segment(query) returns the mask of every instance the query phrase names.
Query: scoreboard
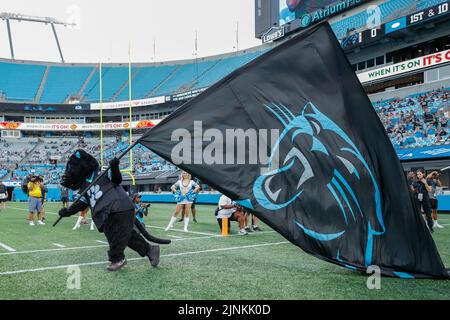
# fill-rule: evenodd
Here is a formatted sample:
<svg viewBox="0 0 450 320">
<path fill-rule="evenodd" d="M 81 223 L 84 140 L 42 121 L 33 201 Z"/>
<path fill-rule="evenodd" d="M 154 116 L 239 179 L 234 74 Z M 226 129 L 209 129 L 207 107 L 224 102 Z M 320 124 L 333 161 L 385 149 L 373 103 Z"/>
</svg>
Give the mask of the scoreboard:
<svg viewBox="0 0 450 320">
<path fill-rule="evenodd" d="M 440 17 L 449 13 L 449 7 L 450 1 L 449 1 L 442 3 L 433 7 L 414 13 L 406 17 L 406 26 L 410 26 L 413 25 L 434 19 Z"/>
<path fill-rule="evenodd" d="M 368 44 L 379 40 L 387 35 L 416 25 L 443 17 L 449 14 L 450 1 L 448 1 L 440 4 L 408 15 L 373 28 L 359 32 L 356 32 L 341 40 L 342 49 L 352 49 L 358 46 Z"/>
<path fill-rule="evenodd" d="M 274 35 L 293 32 L 310 26 L 331 17 L 369 1 L 370 0 L 255 0 L 255 36 L 260 39 L 274 41 Z"/>
<path fill-rule="evenodd" d="M 286 35 L 312 25 L 339 13 L 367 2 L 369 0 L 255 0 L 255 36 L 263 41 L 263 43 L 273 41 L 282 38 Z M 364 31 L 354 31 L 343 39 L 340 39 L 340 43 L 345 50 L 350 50 L 356 47 L 378 41 L 385 36 L 410 27 L 442 18 L 448 15 L 450 11 L 450 1 L 446 1 L 433 6 L 402 17 L 381 25 L 369 25 L 369 20 Z"/>
</svg>

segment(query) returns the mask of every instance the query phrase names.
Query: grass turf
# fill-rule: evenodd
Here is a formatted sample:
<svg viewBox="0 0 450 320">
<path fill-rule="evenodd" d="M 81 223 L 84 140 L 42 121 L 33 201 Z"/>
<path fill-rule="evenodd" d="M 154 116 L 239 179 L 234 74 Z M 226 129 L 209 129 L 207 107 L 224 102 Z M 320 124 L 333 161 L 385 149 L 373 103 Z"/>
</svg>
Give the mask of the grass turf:
<svg viewBox="0 0 450 320">
<path fill-rule="evenodd" d="M 381 278 L 381 290 L 368 290 L 366 284 L 367 276 L 361 273 L 353 272 L 322 261 L 306 254 L 266 226 L 262 226 L 264 232 L 241 236 L 236 235 L 236 225 L 232 224 L 232 236 L 225 238 L 218 237 L 218 226 L 213 215 L 214 206 L 197 206 L 199 224 L 190 223 L 189 233 L 177 231 L 163 232 L 175 205 L 153 204 L 147 223 L 154 235 L 174 240 L 170 246 L 162 246 L 160 267 L 151 269 L 148 260 L 139 258 L 135 253 L 127 249 L 128 266 L 120 272 L 110 274 L 105 270 L 107 257 L 104 235 L 85 226 L 75 232 L 71 230 L 77 218 L 64 219 L 55 229 L 50 225 L 58 218 L 55 214 L 61 205 L 54 203 L 47 204 L 47 225 L 31 227 L 27 224 L 26 203 L 9 203 L 7 210 L 0 210 L 0 242 L 17 251 L 12 253 L 0 246 L 0 299 L 190 299 L 373 299 L 450 299 L 450 281 L 426 280 L 406 280 Z M 447 224 L 446 228 L 435 232 L 434 237 L 445 265 L 450 266 L 450 216 L 441 215 L 441 224 Z M 67 267 L 71 265 L 80 265 L 81 275 L 81 288 L 77 290 L 66 289 L 69 275 Z M 182 229 L 182 224 L 178 223 L 175 228 Z M 65 246 L 60 248 L 54 244 Z"/>
</svg>

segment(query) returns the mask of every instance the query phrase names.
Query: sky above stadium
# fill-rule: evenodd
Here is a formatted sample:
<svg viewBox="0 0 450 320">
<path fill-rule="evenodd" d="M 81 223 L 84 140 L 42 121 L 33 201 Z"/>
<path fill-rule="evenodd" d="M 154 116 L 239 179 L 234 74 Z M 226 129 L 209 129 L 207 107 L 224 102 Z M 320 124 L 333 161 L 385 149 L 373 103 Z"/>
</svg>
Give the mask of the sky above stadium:
<svg viewBox="0 0 450 320">
<path fill-rule="evenodd" d="M 46 16 L 69 22 L 76 22 L 78 26 L 74 28 L 56 27 L 66 62 L 128 62 L 128 47 L 131 42 L 132 61 L 139 62 L 163 61 L 194 58 L 196 29 L 198 34 L 198 53 L 199 57 L 236 51 L 236 37 L 237 24 L 239 20 L 239 50 L 259 45 L 261 41 L 254 38 L 254 0 L 126 0 L 41 0 L 37 1 L 23 0 L 2 0 L 0 12 L 17 13 L 36 16 Z M 52 61 L 59 61 L 59 55 L 50 26 L 35 23 L 11 21 L 15 55 L 16 59 Z M 9 59 L 10 55 L 6 23 L 0 20 L 0 57 Z"/>
</svg>

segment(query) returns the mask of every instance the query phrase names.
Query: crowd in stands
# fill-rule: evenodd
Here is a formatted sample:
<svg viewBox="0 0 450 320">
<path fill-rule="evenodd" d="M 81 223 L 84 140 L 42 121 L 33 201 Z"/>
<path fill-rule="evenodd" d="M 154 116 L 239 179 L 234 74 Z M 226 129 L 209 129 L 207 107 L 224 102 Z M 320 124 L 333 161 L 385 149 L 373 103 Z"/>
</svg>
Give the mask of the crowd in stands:
<svg viewBox="0 0 450 320">
<path fill-rule="evenodd" d="M 99 138 L 69 137 L 65 137 L 60 139 L 52 138 L 24 138 L 8 141 L 2 140 L 0 146 L 2 146 L 0 154 L 0 178 L 6 177 L 10 180 L 15 181 L 21 181 L 28 173 L 32 171 L 39 175 L 44 176 L 46 184 L 59 184 L 60 178 L 64 170 L 64 166 L 67 161 L 69 156 L 77 149 L 83 149 L 92 154 L 100 160 L 101 146 L 99 142 Z M 143 146 L 139 145 L 133 149 L 133 156 L 134 172 L 135 176 L 144 176 L 154 173 L 158 173 L 175 172 L 179 170 L 176 167 L 164 160 L 158 157 Z M 129 141 L 125 141 L 120 137 L 105 137 L 103 143 L 103 150 L 104 163 L 107 164 L 110 159 L 124 151 L 129 145 Z M 122 159 L 122 169 L 128 169 L 130 165 L 130 156 L 128 155 Z M 14 151 L 15 149 L 11 147 L 19 143 L 25 150 Z"/>
<path fill-rule="evenodd" d="M 1 165 L 0 166 L 0 179 L 1 179 L 7 175 L 8 174 L 8 170 L 5 166 Z"/>
<path fill-rule="evenodd" d="M 4 139 L 0 139 L 0 164 L 2 163 L 9 164 L 13 163 L 18 162 L 23 158 L 24 154 L 28 154 L 32 150 L 33 146 L 33 142 L 27 143 L 22 143 L 16 144 L 18 143 L 9 142 Z"/>
<path fill-rule="evenodd" d="M 444 144 L 450 144 L 450 127 L 448 123 L 450 112 L 449 88 L 441 88 L 430 92 L 420 93 L 402 98 L 398 98 L 372 103 L 387 132 L 394 146 L 400 148 L 413 148 Z M 76 149 L 82 148 L 100 159 L 101 148 L 98 137 L 87 138 L 81 137 L 5 139 L 0 140 L 0 178 L 6 177 L 13 180 L 20 180 L 31 170 L 45 177 L 48 184 L 58 184 L 68 158 Z M 168 162 L 160 158 L 142 145 L 137 145 L 133 150 L 134 175 L 158 177 L 160 175 L 179 173 L 178 169 Z M 105 137 L 103 143 L 104 164 L 130 146 L 127 137 L 115 137 Z M 130 167 L 130 156 L 129 154 L 121 160 L 123 170 Z M 138 135 L 134 139 L 139 139 Z"/>
<path fill-rule="evenodd" d="M 443 88 L 432 91 L 413 95 L 400 99 L 398 98 L 374 103 L 375 109 L 387 131 L 392 142 L 395 147 L 413 148 L 444 144 L 450 144 L 450 132 L 448 122 L 450 111 L 449 88 Z"/>
</svg>

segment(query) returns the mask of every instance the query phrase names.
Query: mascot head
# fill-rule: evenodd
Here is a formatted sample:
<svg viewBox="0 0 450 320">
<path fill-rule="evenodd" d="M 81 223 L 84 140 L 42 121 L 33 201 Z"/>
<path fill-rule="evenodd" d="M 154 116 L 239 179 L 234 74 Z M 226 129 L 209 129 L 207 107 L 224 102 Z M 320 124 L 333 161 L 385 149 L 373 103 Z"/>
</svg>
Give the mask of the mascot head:
<svg viewBox="0 0 450 320">
<path fill-rule="evenodd" d="M 78 150 L 73 154 L 72 154 L 66 166 L 65 172 L 62 178 L 61 185 L 75 191 L 81 188 L 86 179 L 90 177 L 94 171 L 99 168 L 99 164 L 97 160 L 92 156 L 83 150 Z"/>
</svg>

